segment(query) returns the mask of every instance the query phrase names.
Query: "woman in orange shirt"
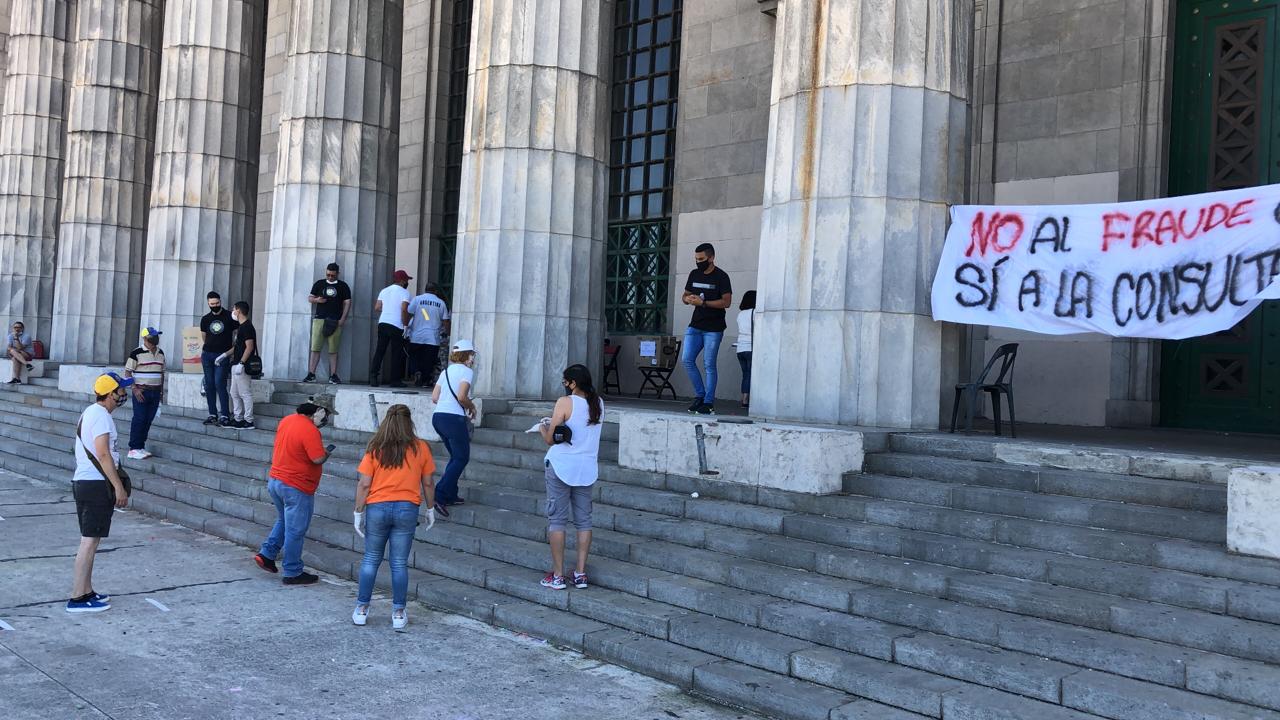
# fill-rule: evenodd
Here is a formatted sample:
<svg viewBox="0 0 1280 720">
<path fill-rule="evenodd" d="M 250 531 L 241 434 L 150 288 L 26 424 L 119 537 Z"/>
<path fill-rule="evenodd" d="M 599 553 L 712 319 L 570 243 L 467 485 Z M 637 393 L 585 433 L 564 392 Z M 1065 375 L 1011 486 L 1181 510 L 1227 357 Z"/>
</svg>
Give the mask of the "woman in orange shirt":
<svg viewBox="0 0 1280 720">
<path fill-rule="evenodd" d="M 365 552 L 360 572 L 357 602 L 352 618 L 356 625 L 366 625 L 373 587 L 389 541 L 390 547 L 388 561 L 391 571 L 393 599 L 392 626 L 399 631 L 407 625 L 406 605 L 408 580 L 407 564 L 412 547 L 419 516 L 419 506 L 425 497 L 427 503 L 428 531 L 434 524 L 434 462 L 427 443 L 417 437 L 409 408 L 401 403 L 391 406 L 370 442 L 359 466 L 353 519 L 356 532 L 365 538 Z"/>
</svg>

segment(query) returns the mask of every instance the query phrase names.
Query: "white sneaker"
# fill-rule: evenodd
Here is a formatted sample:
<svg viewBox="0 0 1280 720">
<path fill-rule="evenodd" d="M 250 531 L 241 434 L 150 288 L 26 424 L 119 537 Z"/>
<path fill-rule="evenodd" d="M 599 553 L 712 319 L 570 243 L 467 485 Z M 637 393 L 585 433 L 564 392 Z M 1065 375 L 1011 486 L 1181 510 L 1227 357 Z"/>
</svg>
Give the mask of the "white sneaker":
<svg viewBox="0 0 1280 720">
<path fill-rule="evenodd" d="M 368 614 L 368 606 L 357 606 L 353 611 L 352 616 L 352 620 L 355 625 L 360 626 L 366 625 Z"/>
<path fill-rule="evenodd" d="M 136 449 L 128 451 L 127 455 L 128 459 L 141 460 L 148 458 L 152 454 L 144 450 Z"/>
<path fill-rule="evenodd" d="M 397 610 L 393 612 L 392 621 L 393 629 L 398 630 L 404 629 L 407 625 L 408 621 L 406 610 Z"/>
</svg>

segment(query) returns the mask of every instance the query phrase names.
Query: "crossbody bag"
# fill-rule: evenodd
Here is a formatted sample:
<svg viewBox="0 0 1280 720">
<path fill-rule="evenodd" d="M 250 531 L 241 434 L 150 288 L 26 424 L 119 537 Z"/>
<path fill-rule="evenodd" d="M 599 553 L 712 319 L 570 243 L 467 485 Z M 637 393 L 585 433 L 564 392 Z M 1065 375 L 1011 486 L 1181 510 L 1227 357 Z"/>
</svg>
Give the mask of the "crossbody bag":
<svg viewBox="0 0 1280 720">
<path fill-rule="evenodd" d="M 84 443 L 81 433 L 81 426 L 83 417 L 76 424 L 77 439 L 94 467 L 107 483 L 107 492 L 113 503 L 116 499 L 114 485 L 111 483 L 95 453 Z M 130 478 L 126 471 L 118 463 L 115 468 L 119 479 L 124 489 L 126 497 L 131 496 L 132 488 Z"/>
<path fill-rule="evenodd" d="M 451 384 L 451 380 L 448 373 L 448 367 L 446 367 L 443 373 L 446 381 L 447 386 L 456 403 L 461 407 L 461 402 Z M 465 407 L 464 410 L 464 416 L 469 438 L 474 436 L 474 423 L 470 417 L 465 414 Z"/>
</svg>

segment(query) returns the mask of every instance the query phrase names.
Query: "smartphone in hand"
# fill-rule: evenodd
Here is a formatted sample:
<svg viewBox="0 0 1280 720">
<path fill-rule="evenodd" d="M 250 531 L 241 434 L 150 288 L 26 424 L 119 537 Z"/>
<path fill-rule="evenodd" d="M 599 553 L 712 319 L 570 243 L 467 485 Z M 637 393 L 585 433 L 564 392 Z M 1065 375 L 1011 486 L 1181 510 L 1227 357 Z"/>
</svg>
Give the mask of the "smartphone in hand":
<svg viewBox="0 0 1280 720">
<path fill-rule="evenodd" d="M 327 452 L 331 454 L 336 448 L 336 444 L 330 444 L 325 448 Z"/>
</svg>

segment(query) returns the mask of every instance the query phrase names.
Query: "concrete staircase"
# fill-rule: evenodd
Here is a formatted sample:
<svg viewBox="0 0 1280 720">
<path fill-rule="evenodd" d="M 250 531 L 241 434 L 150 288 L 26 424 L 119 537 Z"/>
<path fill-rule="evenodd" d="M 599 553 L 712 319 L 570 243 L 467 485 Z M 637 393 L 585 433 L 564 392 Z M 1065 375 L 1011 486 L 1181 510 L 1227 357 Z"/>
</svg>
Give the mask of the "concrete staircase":
<svg viewBox="0 0 1280 720">
<path fill-rule="evenodd" d="M 589 590 L 550 591 L 537 585 L 547 564 L 540 439 L 523 433 L 542 406 L 516 403 L 485 414 L 461 489 L 469 502 L 416 538 L 412 587 L 422 602 L 534 635 L 663 679 L 724 702 L 781 718 L 998 720 L 1280 718 L 1280 563 L 1229 555 L 1224 548 L 1225 491 L 1221 485 L 995 463 L 982 442 L 906 434 L 891 435 L 886 451 L 868 456 L 867 473 L 847 476 L 845 495 L 820 497 L 628 470 L 616 466 L 617 428 L 605 427 Z M 281 384 L 273 403 L 259 406 L 259 431 L 205 429 L 198 416 L 165 408 L 153 427 L 149 461 L 125 461 L 136 482 L 135 509 L 256 548 L 275 516 L 264 489 L 274 425 L 313 386 Z M 66 483 L 74 423 L 88 396 L 63 393 L 47 377 L 32 385 L 0 387 L 0 467 Z M 326 467 L 304 560 L 313 567 L 354 578 L 363 544 L 350 527 L 356 465 L 367 435 L 325 429 L 338 454 Z M 116 416 L 124 437 L 129 413 L 123 408 Z M 447 455 L 434 446 L 439 466 Z"/>
</svg>

